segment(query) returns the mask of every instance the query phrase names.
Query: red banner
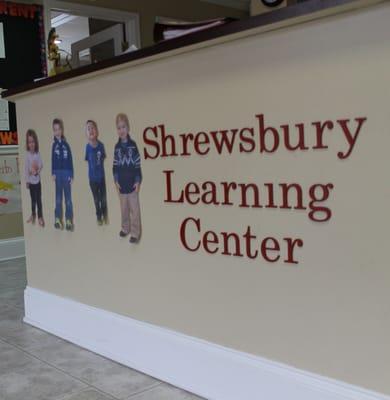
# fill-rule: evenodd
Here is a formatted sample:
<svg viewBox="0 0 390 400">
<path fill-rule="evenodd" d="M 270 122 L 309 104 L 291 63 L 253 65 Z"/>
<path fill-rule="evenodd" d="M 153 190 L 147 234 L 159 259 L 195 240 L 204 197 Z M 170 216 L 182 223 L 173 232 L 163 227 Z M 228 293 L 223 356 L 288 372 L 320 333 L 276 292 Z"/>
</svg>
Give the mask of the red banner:
<svg viewBox="0 0 390 400">
<path fill-rule="evenodd" d="M 18 136 L 16 131 L 0 131 L 0 146 L 13 145 L 17 145 L 18 143 Z"/>
<path fill-rule="evenodd" d="M 32 5 L 16 3 L 3 1 L 0 1 L 0 16 L 1 14 L 8 15 L 14 17 L 21 17 L 30 19 L 34 19 L 36 13 L 38 9 L 37 5 Z"/>
</svg>

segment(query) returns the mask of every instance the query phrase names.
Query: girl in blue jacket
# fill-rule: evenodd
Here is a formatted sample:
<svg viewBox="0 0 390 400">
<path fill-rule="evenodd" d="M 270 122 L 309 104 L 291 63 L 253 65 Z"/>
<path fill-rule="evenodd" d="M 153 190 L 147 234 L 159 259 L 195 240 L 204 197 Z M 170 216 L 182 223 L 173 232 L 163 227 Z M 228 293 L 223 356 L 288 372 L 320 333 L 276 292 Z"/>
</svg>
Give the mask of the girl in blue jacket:
<svg viewBox="0 0 390 400">
<path fill-rule="evenodd" d="M 56 229 L 63 229 L 63 196 L 65 200 L 65 221 L 66 230 L 73 231 L 73 208 L 71 194 L 71 186 L 74 174 L 73 168 L 72 153 L 70 147 L 65 138 L 64 133 L 64 125 L 61 119 L 55 118 L 52 123 L 54 139 L 52 147 L 52 175 L 55 182 L 56 195 L 55 214 L 55 223 L 54 225 Z"/>
</svg>

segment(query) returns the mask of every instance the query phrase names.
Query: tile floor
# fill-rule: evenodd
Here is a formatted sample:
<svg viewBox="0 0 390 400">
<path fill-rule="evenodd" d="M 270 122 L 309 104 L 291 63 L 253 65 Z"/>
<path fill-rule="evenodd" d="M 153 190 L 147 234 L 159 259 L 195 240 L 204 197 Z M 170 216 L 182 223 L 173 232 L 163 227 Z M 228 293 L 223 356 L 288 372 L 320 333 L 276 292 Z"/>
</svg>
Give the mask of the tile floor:
<svg viewBox="0 0 390 400">
<path fill-rule="evenodd" d="M 7 400 L 129 400 L 194 400 L 200 398 L 161 382 L 153 378 L 104 358 L 22 322 L 24 311 L 23 291 L 26 284 L 25 258 L 0 262 L 0 400 Z"/>
</svg>

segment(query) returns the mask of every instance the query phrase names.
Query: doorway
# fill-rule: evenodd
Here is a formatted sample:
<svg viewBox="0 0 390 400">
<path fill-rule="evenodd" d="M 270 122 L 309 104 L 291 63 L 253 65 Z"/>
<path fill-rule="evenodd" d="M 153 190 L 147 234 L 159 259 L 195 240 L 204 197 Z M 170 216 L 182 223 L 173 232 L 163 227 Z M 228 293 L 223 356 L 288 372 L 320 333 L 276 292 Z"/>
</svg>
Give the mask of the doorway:
<svg viewBox="0 0 390 400">
<path fill-rule="evenodd" d="M 56 43 L 59 49 L 62 64 L 68 69 L 76 68 L 116 56 L 126 51 L 138 49 L 140 44 L 139 14 L 86 5 L 70 3 L 59 0 L 44 0 L 45 24 L 45 29 L 47 33 L 54 27 L 58 36 Z"/>
</svg>

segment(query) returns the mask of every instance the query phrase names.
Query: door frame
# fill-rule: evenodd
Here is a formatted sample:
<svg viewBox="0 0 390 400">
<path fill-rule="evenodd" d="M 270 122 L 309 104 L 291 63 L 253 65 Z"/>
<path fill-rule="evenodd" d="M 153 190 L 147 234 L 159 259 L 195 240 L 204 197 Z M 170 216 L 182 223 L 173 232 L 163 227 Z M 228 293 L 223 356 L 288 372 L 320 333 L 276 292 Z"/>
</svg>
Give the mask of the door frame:
<svg viewBox="0 0 390 400">
<path fill-rule="evenodd" d="M 133 45 L 140 49 L 141 38 L 140 37 L 140 19 L 138 13 L 129 12 L 101 7 L 72 3 L 60 0 L 43 0 L 44 14 L 44 19 L 46 50 L 46 54 L 48 54 L 47 43 L 47 36 L 51 28 L 51 10 L 56 10 L 75 15 L 113 21 L 124 24 L 126 40 L 129 44 L 129 46 Z"/>
</svg>

